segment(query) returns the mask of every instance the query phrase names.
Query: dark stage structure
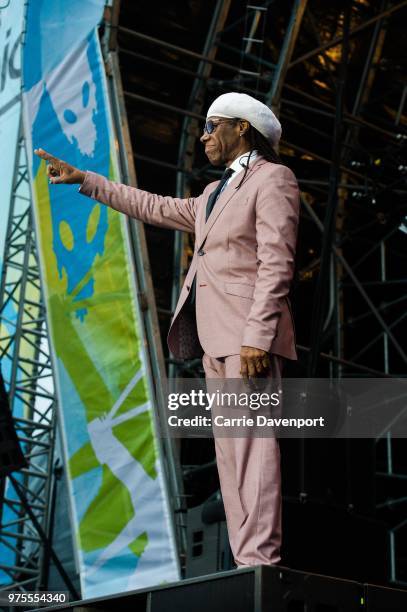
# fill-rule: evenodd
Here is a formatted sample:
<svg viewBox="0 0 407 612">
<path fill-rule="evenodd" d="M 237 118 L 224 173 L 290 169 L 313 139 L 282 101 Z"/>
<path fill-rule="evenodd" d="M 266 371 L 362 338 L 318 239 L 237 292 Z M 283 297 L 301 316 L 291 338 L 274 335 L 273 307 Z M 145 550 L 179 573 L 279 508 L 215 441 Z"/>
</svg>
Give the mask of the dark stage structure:
<svg viewBox="0 0 407 612">
<path fill-rule="evenodd" d="M 407 359 L 405 337 L 407 237 L 405 32 L 407 1 L 374 0 L 248 0 L 137 0 L 115 0 L 106 10 L 100 30 L 124 182 L 155 193 L 186 197 L 200 194 L 206 184 L 221 174 L 207 163 L 200 140 L 206 110 L 215 97 L 229 91 L 247 92 L 271 106 L 284 127 L 279 153 L 284 163 L 295 172 L 301 191 L 301 215 L 295 278 L 292 295 L 299 361 L 286 364 L 286 377 L 343 378 L 405 378 Z M 387 434 L 377 439 L 282 440 L 284 555 L 282 568 L 262 568 L 234 572 L 219 489 L 213 441 L 205 439 L 166 440 L 165 454 L 184 581 L 178 585 L 122 597 L 111 606 L 143 610 L 188 609 L 227 609 L 222 593 L 235 610 L 406 610 L 407 564 L 407 455 L 404 441 Z M 193 237 L 129 221 L 129 229 L 138 248 L 137 266 L 144 287 L 139 296 L 147 332 L 149 356 L 158 387 L 164 378 L 203 376 L 200 360 L 181 362 L 168 353 L 165 339 L 180 288 L 193 253 Z M 219 593 L 219 601 L 199 608 L 198 602 L 211 589 Z M 46 425 L 46 446 L 54 435 L 55 415 L 51 410 Z M 46 464 L 49 493 L 57 476 L 51 460 Z M 80 604 L 93 609 L 108 609 L 107 600 Z M 38 579 L 46 589 L 48 570 L 43 564 Z M 54 521 L 47 515 L 46 524 L 52 526 Z M 33 231 L 28 220 L 27 235 Z"/>
<path fill-rule="evenodd" d="M 280 118 L 284 129 L 279 154 L 296 175 L 301 189 L 302 208 L 295 279 L 292 295 L 300 359 L 286 366 L 285 376 L 344 377 L 403 377 L 407 358 L 402 337 L 405 316 L 406 208 L 406 173 L 405 84 L 403 80 L 403 30 L 406 12 L 406 3 L 357 1 L 345 2 L 292 1 L 238 2 L 220 0 L 215 2 L 145 2 L 116 4 L 109 16 L 107 43 L 112 55 L 112 72 L 120 83 L 119 104 L 127 110 L 122 145 L 131 161 L 128 180 L 147 190 L 163 194 L 196 195 L 218 174 L 206 161 L 199 139 L 206 110 L 216 95 L 232 90 L 250 93 L 270 105 Z M 282 440 L 286 563 L 292 567 L 360 580 L 406 584 L 406 463 L 403 441 L 386 438 L 378 440 Z M 183 491 L 178 510 L 186 518 L 189 546 L 185 573 L 194 575 L 193 565 L 205 566 L 205 537 L 224 543 L 221 500 L 217 499 L 217 476 L 212 445 L 206 440 L 184 440 L 178 450 Z M 163 347 L 173 308 L 193 250 L 192 237 L 146 226 L 145 231 Z M 170 376 L 196 376 L 202 371 L 200 362 L 179 362 L 164 354 Z M 212 547 L 213 569 L 228 569 L 227 544 L 217 557 Z"/>
</svg>

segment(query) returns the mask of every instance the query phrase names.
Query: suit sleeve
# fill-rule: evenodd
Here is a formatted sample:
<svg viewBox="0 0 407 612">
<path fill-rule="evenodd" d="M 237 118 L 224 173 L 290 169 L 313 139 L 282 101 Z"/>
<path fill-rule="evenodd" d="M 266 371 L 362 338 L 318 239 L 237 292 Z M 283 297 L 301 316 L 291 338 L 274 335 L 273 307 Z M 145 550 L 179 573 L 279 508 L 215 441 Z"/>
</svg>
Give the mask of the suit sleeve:
<svg viewBox="0 0 407 612">
<path fill-rule="evenodd" d="M 149 224 L 177 230 L 195 232 L 195 223 L 197 202 L 198 198 L 188 198 L 184 199 L 158 195 L 122 184 L 113 182 L 100 175 L 88 171 L 84 181 L 79 190 L 81 194 L 85 195 L 129 216 Z"/>
<path fill-rule="evenodd" d="M 289 291 L 294 272 L 296 246 L 300 205 L 299 188 L 293 172 L 285 166 L 279 165 L 274 167 L 272 176 L 264 182 L 257 195 L 256 208 L 256 231 L 258 267 L 252 306 L 246 321 L 243 337 L 242 345 L 269 351 L 276 334 L 283 303 Z"/>
</svg>

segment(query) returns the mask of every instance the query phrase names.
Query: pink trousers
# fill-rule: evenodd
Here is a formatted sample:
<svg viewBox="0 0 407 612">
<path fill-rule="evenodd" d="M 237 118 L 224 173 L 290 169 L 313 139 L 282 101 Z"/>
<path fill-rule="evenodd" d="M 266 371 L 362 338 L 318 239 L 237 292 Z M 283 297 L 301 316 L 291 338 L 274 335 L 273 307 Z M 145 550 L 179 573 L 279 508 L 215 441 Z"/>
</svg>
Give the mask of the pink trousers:
<svg viewBox="0 0 407 612">
<path fill-rule="evenodd" d="M 280 562 L 281 536 L 281 488 L 280 453 L 278 440 L 273 437 L 249 437 L 215 437 L 215 446 L 218 472 L 226 516 L 230 545 L 237 566 L 270 565 Z M 213 358 L 205 354 L 202 359 L 206 378 L 240 378 L 240 355 L 234 355 L 223 358 Z M 283 358 L 277 355 L 271 355 L 271 366 L 268 376 L 281 380 Z"/>
</svg>

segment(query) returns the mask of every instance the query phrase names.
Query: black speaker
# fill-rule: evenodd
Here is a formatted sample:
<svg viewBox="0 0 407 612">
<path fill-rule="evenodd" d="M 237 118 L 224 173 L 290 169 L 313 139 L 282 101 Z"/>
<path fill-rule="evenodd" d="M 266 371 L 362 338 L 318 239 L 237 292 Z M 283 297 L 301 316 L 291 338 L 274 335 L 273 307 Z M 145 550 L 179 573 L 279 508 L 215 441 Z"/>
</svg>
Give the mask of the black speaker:
<svg viewBox="0 0 407 612">
<path fill-rule="evenodd" d="M 283 499 L 283 564 L 295 569 L 329 575 L 361 582 L 371 582 L 382 584 L 387 582 L 387 527 L 385 523 L 374 518 L 349 512 L 344 508 L 333 506 L 319 502 L 309 501 L 302 503 L 297 499 Z"/>
<path fill-rule="evenodd" d="M 344 508 L 352 508 L 357 514 L 373 515 L 375 511 L 375 441 L 370 439 L 282 439 L 280 442 L 282 458 L 282 482 L 284 495 L 298 499 L 302 493 L 307 499 Z"/>
</svg>

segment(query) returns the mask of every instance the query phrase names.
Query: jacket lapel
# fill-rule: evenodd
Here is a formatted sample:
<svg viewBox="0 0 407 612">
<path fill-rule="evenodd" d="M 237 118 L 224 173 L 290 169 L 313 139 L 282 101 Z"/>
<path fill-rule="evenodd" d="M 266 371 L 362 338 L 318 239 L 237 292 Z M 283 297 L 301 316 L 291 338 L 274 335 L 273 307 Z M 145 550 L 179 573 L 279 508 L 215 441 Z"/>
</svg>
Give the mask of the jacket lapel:
<svg viewBox="0 0 407 612">
<path fill-rule="evenodd" d="M 205 224 L 206 206 L 207 201 L 203 207 L 202 205 L 202 211 L 201 222 L 203 226 L 203 232 L 199 240 L 198 250 L 201 247 L 211 229 L 222 211 L 239 191 L 236 188 L 241 180 L 242 176 L 238 175 L 223 191 L 216 202 L 208 219 Z M 259 167 L 267 161 L 262 157 L 258 157 L 250 167 L 242 184 L 246 183 Z"/>
</svg>

